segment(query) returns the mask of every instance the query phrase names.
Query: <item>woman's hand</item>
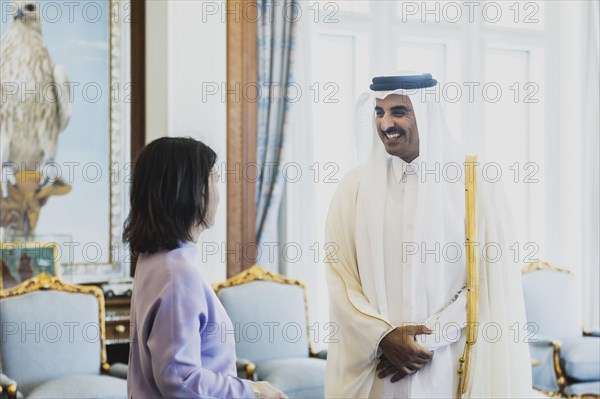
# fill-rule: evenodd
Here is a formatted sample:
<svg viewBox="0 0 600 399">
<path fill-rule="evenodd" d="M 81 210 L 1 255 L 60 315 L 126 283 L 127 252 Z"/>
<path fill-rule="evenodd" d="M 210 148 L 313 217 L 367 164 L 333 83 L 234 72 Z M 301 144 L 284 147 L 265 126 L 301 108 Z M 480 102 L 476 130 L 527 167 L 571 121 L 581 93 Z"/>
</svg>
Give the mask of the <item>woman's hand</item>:
<svg viewBox="0 0 600 399">
<path fill-rule="evenodd" d="M 287 399 L 286 395 L 278 389 L 274 387 L 269 383 L 265 381 L 258 382 L 254 382 L 254 386 L 256 391 L 258 391 L 260 399 Z"/>
</svg>

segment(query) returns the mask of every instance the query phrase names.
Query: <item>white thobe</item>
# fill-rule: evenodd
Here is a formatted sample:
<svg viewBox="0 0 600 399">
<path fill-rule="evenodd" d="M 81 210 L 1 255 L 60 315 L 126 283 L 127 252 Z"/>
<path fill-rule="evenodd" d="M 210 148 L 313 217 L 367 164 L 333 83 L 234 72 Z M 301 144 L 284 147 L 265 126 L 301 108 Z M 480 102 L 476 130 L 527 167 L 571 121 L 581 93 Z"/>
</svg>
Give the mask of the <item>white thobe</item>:
<svg viewBox="0 0 600 399">
<path fill-rule="evenodd" d="M 408 282 L 403 277 L 402 269 L 407 266 L 406 258 L 403 253 L 404 243 L 411 242 L 413 238 L 414 218 L 416 199 L 416 186 L 418 177 L 412 173 L 404 173 L 412 166 L 398 157 L 393 157 L 388 161 L 387 192 L 385 206 L 384 233 L 384 258 L 387 301 L 389 305 L 389 319 L 396 325 L 410 321 L 408 318 L 411 313 L 409 301 L 405 294 L 409 292 Z"/>
<path fill-rule="evenodd" d="M 403 278 L 403 268 L 409 267 L 403 253 L 404 243 L 412 241 L 416 195 L 417 176 L 415 174 L 405 173 L 409 164 L 396 156 L 388 161 L 388 180 L 385 206 L 384 233 L 384 266 L 386 285 L 387 302 L 389 307 L 389 318 L 392 323 L 399 326 L 410 321 L 411 305 L 406 295 L 409 291 L 406 286 L 409 282 L 407 278 Z M 408 376 L 396 383 L 390 383 L 393 374 L 384 381 L 384 397 L 406 398 L 410 397 L 410 384 Z"/>
<path fill-rule="evenodd" d="M 401 326 L 407 323 L 418 323 L 424 321 L 411 319 L 414 312 L 411 307 L 420 305 L 411 303 L 410 294 L 412 290 L 420 287 L 410 287 L 411 280 L 405 277 L 403 271 L 410 266 L 409 257 L 405 252 L 408 248 L 406 243 L 412 243 L 414 229 L 417 194 L 418 176 L 414 172 L 418 158 L 412 163 L 408 163 L 397 157 L 392 157 L 388 162 L 388 180 L 385 206 L 384 233 L 384 268 L 389 319 L 394 325 Z M 454 397 L 458 376 L 455 369 L 457 362 L 452 365 L 453 369 L 447 369 L 447 364 L 432 370 L 433 363 L 439 360 L 434 354 L 434 359 L 420 371 L 421 377 L 426 374 L 425 381 L 433 383 L 427 384 L 427 396 L 444 397 Z M 384 382 L 383 391 L 384 397 L 404 398 L 409 397 L 415 397 L 415 393 L 410 391 L 414 379 L 410 376 L 395 383 L 390 383 L 391 375 Z M 437 348 L 435 352 L 450 351 L 452 358 L 458 359 L 463 342 L 452 343 L 453 348 L 445 347 Z M 455 293 L 448 291 L 447 296 L 449 302 Z M 465 319 L 455 318 L 454 322 L 462 324 Z M 432 375 L 439 372 L 443 375 Z"/>
</svg>

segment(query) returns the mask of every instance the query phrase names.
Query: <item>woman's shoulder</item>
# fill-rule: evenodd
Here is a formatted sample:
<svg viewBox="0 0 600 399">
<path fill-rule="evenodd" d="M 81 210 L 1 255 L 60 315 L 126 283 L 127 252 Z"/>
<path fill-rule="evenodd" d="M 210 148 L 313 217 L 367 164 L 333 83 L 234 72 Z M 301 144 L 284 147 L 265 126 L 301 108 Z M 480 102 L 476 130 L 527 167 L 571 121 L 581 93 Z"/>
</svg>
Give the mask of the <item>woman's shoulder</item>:
<svg viewBox="0 0 600 399">
<path fill-rule="evenodd" d="M 195 245 L 186 243 L 177 248 L 167 251 L 163 251 L 149 255 L 145 255 L 138 261 L 138 265 L 136 269 L 136 274 L 141 283 L 145 285 L 160 286 L 166 288 L 170 285 L 174 285 L 178 289 L 194 290 L 197 292 L 208 286 L 203 277 L 196 258 L 197 249 Z"/>
<path fill-rule="evenodd" d="M 202 274 L 198 265 L 195 260 L 195 250 L 193 250 L 188 247 L 181 247 L 167 252 L 165 258 L 165 264 L 167 268 L 172 276 L 173 280 L 191 280 L 197 283 L 203 282 Z"/>
<path fill-rule="evenodd" d="M 195 251 L 191 251 L 190 248 L 181 247 L 168 252 L 165 257 L 165 263 L 167 274 L 165 283 L 168 287 L 167 291 L 171 292 L 171 297 L 177 302 L 186 302 L 185 307 L 194 311 L 204 311 L 211 300 L 211 288 L 206 282 L 202 275 L 199 264 L 194 260 Z"/>
</svg>

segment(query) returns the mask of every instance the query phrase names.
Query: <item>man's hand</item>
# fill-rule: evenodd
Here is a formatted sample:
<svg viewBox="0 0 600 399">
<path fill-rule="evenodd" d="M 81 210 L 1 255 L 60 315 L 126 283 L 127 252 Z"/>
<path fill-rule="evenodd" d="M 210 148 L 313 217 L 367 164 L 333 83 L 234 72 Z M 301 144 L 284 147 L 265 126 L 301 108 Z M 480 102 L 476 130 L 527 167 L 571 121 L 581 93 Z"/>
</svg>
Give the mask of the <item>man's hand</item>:
<svg viewBox="0 0 600 399">
<path fill-rule="evenodd" d="M 430 334 L 434 332 L 423 325 L 414 326 L 408 326 L 398 327 L 388 334 L 381 340 L 380 344 L 383 354 L 380 358 L 380 362 L 376 369 L 379 371 L 378 378 L 384 378 L 394 373 L 391 382 L 396 382 L 408 375 L 414 374 L 430 361 L 434 353 L 417 344 L 415 341 L 418 334 Z"/>
</svg>

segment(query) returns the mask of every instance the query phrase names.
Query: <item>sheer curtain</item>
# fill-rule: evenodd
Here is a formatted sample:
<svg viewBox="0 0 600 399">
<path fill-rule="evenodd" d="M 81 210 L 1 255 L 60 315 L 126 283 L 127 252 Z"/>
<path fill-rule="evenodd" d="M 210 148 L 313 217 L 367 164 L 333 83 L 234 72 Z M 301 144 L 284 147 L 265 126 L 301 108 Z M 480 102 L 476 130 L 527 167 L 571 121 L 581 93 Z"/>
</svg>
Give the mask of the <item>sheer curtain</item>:
<svg viewBox="0 0 600 399">
<path fill-rule="evenodd" d="M 258 179 L 256 187 L 256 240 L 259 246 L 257 253 L 257 262 L 260 266 L 276 272 L 280 272 L 281 241 L 279 215 L 285 185 L 284 181 L 286 170 L 283 158 L 287 132 L 289 128 L 288 117 L 290 98 L 294 98 L 293 93 L 289 93 L 291 86 L 291 62 L 293 54 L 293 46 L 298 7 L 296 0 L 287 0 L 279 2 L 260 0 L 258 4 L 259 14 L 257 38 L 258 48 L 258 82 L 259 92 L 257 132 L 257 163 Z"/>
</svg>

